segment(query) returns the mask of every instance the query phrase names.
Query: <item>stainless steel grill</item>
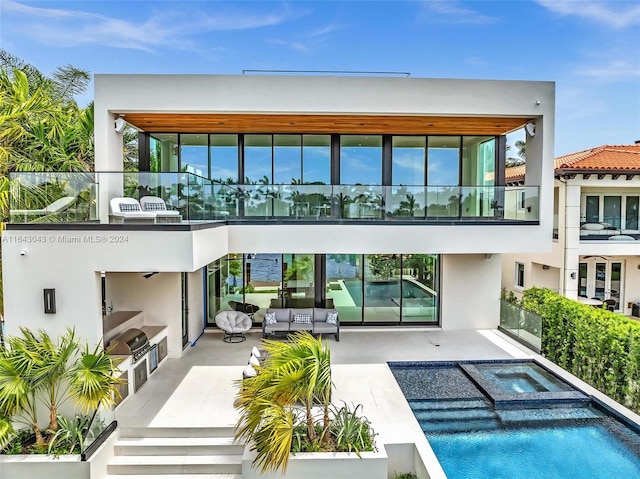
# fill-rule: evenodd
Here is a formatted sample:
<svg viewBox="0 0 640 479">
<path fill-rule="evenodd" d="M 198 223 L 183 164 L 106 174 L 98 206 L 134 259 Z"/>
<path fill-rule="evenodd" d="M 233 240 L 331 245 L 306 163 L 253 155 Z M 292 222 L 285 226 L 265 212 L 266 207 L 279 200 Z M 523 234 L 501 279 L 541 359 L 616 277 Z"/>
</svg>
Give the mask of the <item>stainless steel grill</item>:
<svg viewBox="0 0 640 479">
<path fill-rule="evenodd" d="M 146 354 L 151 347 L 147 335 L 141 330 L 136 328 L 132 328 L 127 330 L 112 340 L 109 345 L 109 353 L 116 355 L 132 355 L 132 361 L 135 362 Z"/>
</svg>

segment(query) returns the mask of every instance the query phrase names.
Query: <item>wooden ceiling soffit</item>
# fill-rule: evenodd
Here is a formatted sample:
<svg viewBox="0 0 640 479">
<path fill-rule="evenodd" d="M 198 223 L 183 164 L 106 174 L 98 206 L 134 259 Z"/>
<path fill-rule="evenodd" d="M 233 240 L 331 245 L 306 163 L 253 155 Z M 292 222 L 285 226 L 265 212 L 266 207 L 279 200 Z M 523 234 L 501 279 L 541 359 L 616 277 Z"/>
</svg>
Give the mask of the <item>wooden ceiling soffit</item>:
<svg viewBox="0 0 640 479">
<path fill-rule="evenodd" d="M 440 134 L 501 135 L 521 127 L 532 119 L 527 118 L 497 117 L 392 116 L 320 115 L 278 114 L 213 114 L 177 113 L 124 113 L 127 122 L 146 132 L 241 133 L 302 133 L 385 134 Z"/>
</svg>

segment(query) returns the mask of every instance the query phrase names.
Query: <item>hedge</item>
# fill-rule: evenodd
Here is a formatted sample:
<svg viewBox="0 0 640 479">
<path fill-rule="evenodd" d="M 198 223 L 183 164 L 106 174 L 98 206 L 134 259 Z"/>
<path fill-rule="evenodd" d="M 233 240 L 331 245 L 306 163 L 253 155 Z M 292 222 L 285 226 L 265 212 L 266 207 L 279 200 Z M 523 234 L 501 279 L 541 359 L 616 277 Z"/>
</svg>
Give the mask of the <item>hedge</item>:
<svg viewBox="0 0 640 479">
<path fill-rule="evenodd" d="M 522 303 L 523 307 L 542 316 L 542 352 L 547 358 L 620 403 L 640 414 L 640 322 L 609 311 L 582 304 L 559 295 L 547 289 L 531 288 L 524 292 Z"/>
</svg>

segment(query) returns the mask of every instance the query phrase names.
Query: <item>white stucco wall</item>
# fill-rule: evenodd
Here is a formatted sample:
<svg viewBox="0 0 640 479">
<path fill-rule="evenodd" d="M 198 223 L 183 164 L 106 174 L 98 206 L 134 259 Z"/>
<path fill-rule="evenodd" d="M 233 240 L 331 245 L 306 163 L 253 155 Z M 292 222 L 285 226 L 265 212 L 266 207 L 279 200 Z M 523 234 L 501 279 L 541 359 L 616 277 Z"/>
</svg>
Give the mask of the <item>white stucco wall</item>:
<svg viewBox="0 0 640 479">
<path fill-rule="evenodd" d="M 489 257 L 483 254 L 475 255 L 443 255 L 442 260 L 441 297 L 441 308 L 442 326 L 443 330 L 468 329 L 496 329 L 499 323 L 500 271 L 502 263 L 500 255 L 494 254 Z"/>
</svg>

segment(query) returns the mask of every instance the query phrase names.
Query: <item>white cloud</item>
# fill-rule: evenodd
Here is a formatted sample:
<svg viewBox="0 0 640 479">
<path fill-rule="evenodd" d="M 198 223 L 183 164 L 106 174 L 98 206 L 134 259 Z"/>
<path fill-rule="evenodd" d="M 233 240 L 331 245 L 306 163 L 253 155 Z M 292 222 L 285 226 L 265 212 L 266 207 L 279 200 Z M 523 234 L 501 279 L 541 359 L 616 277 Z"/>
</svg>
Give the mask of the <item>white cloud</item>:
<svg viewBox="0 0 640 479">
<path fill-rule="evenodd" d="M 171 47 L 181 49 L 193 48 L 193 41 L 189 39 L 195 35 L 215 31 L 245 30 L 277 25 L 304 15 L 306 11 L 294 11 L 286 5 L 277 13 L 253 13 L 246 11 L 223 11 L 217 7 L 214 14 L 192 8 L 181 11 L 166 10 L 153 12 L 147 19 L 134 20 L 119 18 L 77 10 L 67 10 L 35 7 L 9 0 L 3 0 L 2 4 L 3 16 L 11 14 L 15 17 L 23 17 L 27 27 L 21 24 L 21 31 L 29 33 L 36 39 L 49 44 L 53 43 L 63 46 L 72 46 L 86 44 L 98 44 L 112 47 L 150 51 L 160 47 Z"/>
<path fill-rule="evenodd" d="M 276 39 L 269 40 L 272 44 L 286 46 L 290 48 L 299 52 L 306 53 L 308 52 L 309 48 L 307 44 L 301 42 L 291 41 Z"/>
<path fill-rule="evenodd" d="M 575 74 L 588 77 L 601 82 L 612 82 L 634 78 L 640 78 L 640 64 L 623 59 L 610 60 L 606 63 L 601 63 L 596 66 L 583 67 L 576 69 Z"/>
<path fill-rule="evenodd" d="M 436 21 L 455 24 L 489 24 L 498 22 L 499 18 L 481 14 L 476 10 L 463 6 L 462 3 L 456 0 L 425 0 L 422 2 L 423 12 L 420 19 L 427 21 Z"/>
<path fill-rule="evenodd" d="M 636 2 L 618 2 L 606 1 L 593 2 L 570 0 L 535 0 L 538 4 L 560 15 L 581 17 L 599 23 L 603 23 L 613 28 L 620 29 L 640 25 L 640 5 Z"/>
</svg>

